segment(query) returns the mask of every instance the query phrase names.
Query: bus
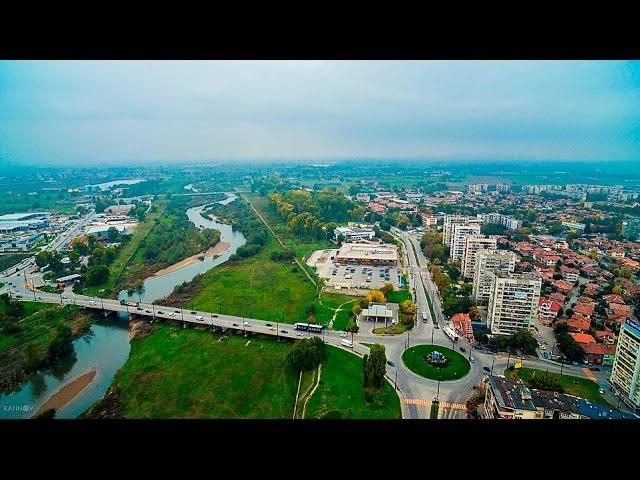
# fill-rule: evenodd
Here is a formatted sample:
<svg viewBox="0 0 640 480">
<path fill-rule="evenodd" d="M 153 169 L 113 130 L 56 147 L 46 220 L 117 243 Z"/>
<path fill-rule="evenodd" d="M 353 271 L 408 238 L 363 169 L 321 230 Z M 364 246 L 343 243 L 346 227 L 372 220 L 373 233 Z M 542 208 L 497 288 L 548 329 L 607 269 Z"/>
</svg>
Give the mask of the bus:
<svg viewBox="0 0 640 480">
<path fill-rule="evenodd" d="M 458 335 L 451 327 L 447 326 L 446 325 L 443 329 L 444 333 L 454 342 L 456 342 L 458 339 Z"/>
<path fill-rule="evenodd" d="M 346 339 L 342 339 L 341 341 L 341 345 L 346 347 L 349 348 L 353 348 L 353 344 L 350 340 Z"/>
<path fill-rule="evenodd" d="M 294 325 L 294 329 L 297 330 L 308 331 L 318 333 L 322 331 L 324 327 L 324 325 L 305 323 L 295 323 Z"/>
</svg>

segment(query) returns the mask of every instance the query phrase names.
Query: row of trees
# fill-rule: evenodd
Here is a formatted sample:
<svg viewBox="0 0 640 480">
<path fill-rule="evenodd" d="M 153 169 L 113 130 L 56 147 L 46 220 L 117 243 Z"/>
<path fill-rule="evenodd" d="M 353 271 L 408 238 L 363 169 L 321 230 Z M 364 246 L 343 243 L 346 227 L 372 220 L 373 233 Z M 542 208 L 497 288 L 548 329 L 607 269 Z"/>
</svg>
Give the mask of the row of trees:
<svg viewBox="0 0 640 480">
<path fill-rule="evenodd" d="M 560 320 L 555 322 L 554 327 L 554 333 L 556 338 L 556 342 L 558 347 L 566 359 L 570 362 L 581 362 L 584 360 L 585 356 L 584 350 L 580 346 L 568 332 L 568 326 L 566 320 Z"/>
</svg>

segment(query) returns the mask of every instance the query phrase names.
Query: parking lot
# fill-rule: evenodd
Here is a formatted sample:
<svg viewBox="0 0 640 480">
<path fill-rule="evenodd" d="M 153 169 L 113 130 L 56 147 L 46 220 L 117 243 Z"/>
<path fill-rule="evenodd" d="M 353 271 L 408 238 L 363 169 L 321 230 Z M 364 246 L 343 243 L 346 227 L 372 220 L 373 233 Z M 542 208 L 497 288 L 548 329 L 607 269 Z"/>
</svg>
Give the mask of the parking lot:
<svg viewBox="0 0 640 480">
<path fill-rule="evenodd" d="M 344 288 L 356 288 L 379 289 L 387 282 L 391 282 L 396 288 L 401 288 L 399 277 L 400 271 L 399 267 L 377 267 L 362 265 L 337 265 L 330 261 L 318 269 L 318 274 L 322 277 L 328 279 L 327 286 L 334 286 L 338 285 Z"/>
</svg>

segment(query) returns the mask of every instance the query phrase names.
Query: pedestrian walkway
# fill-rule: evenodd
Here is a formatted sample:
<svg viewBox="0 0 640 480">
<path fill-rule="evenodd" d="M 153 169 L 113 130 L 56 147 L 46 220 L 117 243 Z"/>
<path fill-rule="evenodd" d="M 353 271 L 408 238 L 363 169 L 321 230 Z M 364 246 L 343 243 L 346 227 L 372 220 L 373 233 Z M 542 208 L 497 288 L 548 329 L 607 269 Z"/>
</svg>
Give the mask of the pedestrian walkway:
<svg viewBox="0 0 640 480">
<path fill-rule="evenodd" d="M 439 404 L 440 408 L 443 409 L 466 410 L 466 405 L 461 403 L 450 403 L 441 401 Z M 424 399 L 404 399 L 405 403 L 408 404 L 419 405 L 423 406 L 430 407 L 433 402 L 432 400 Z"/>
</svg>

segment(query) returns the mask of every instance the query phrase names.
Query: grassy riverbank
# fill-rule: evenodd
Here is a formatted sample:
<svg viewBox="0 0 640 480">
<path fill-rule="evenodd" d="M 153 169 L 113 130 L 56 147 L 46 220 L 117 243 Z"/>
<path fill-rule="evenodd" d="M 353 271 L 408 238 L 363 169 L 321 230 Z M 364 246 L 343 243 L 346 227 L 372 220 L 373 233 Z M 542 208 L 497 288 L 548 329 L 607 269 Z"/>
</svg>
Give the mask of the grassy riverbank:
<svg viewBox="0 0 640 480">
<path fill-rule="evenodd" d="M 37 370 L 48 366 L 52 358 L 50 347 L 58 329 L 64 326 L 68 326 L 74 339 L 85 333 L 93 322 L 95 317 L 92 313 L 83 311 L 80 307 L 69 305 L 62 306 L 23 301 L 24 311 L 18 324 L 18 329 L 10 332 L 4 330 L 0 336 L 0 392 L 7 393 L 14 391 L 27 381 Z"/>
<path fill-rule="evenodd" d="M 299 373 L 285 367 L 285 359 L 292 343 L 257 336 L 246 338 L 239 335 L 223 336 L 203 330 L 187 329 L 169 325 L 153 325 L 151 335 L 133 339 L 130 357 L 118 374 L 106 397 L 82 416 L 92 418 L 227 418 L 231 419 L 264 418 L 286 419 L 292 418 L 299 377 Z M 398 399 L 391 387 L 385 389 L 378 403 L 366 404 L 362 384 L 362 358 L 329 346 L 329 356 L 322 369 L 322 382 L 309 401 L 306 418 L 317 418 L 324 415 L 328 404 L 333 416 L 348 418 L 399 418 L 400 412 Z M 311 374 L 303 376 L 302 392 L 306 391 L 312 378 Z"/>
</svg>

